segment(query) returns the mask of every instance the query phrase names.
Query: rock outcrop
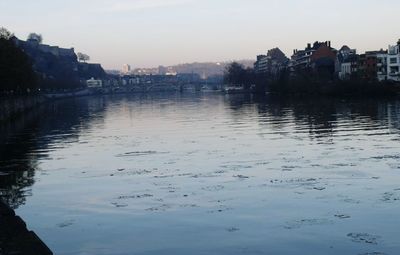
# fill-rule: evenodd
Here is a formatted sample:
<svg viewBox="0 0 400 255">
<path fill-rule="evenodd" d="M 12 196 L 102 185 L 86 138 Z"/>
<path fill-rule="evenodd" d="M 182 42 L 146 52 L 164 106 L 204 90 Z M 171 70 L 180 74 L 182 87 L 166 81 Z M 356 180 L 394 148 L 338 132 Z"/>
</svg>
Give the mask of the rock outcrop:
<svg viewBox="0 0 400 255">
<path fill-rule="evenodd" d="M 100 64 L 96 64 L 80 63 L 75 53 L 74 48 L 67 49 L 49 45 L 41 44 L 37 41 L 32 39 L 24 41 L 14 38 L 15 44 L 25 52 L 32 60 L 33 64 L 33 68 L 39 77 L 40 87 L 45 90 L 70 89 L 81 87 L 86 85 L 80 81 L 82 81 L 90 78 L 101 79 L 106 77 L 106 74 Z"/>
<path fill-rule="evenodd" d="M 1 201 L 0 202 L 0 254 L 5 255 L 13 254 L 28 255 L 52 255 L 53 253 L 39 237 L 33 232 L 28 230 L 26 224 L 20 217 L 15 215 L 15 212 Z"/>
</svg>

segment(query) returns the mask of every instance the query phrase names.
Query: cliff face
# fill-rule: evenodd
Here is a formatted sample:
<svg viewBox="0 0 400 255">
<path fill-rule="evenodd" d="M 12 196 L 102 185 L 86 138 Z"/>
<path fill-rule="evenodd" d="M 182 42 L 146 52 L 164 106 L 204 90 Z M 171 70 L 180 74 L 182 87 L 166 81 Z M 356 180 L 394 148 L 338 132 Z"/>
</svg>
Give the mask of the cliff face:
<svg viewBox="0 0 400 255">
<path fill-rule="evenodd" d="M 78 68 L 79 77 L 82 79 L 89 79 L 93 78 L 98 79 L 104 79 L 108 76 L 107 75 L 104 70 L 100 64 L 93 64 L 83 63 L 79 63 Z"/>
<path fill-rule="evenodd" d="M 15 43 L 19 47 L 32 59 L 33 67 L 39 78 L 40 87 L 44 89 L 48 89 L 52 90 L 57 89 L 69 89 L 84 86 L 81 82 L 81 80 L 85 80 L 93 77 L 97 79 L 105 78 L 105 73 L 100 64 L 93 64 L 79 63 L 77 57 L 73 48 L 69 49 L 60 48 L 56 46 L 52 46 L 40 44 L 35 40 L 22 41 L 22 40 L 15 39 Z"/>
<path fill-rule="evenodd" d="M 73 49 L 62 49 L 58 47 L 40 44 L 37 41 L 33 40 L 24 41 L 16 39 L 16 45 L 22 49 L 32 60 L 33 64 L 33 68 L 39 77 L 39 84 L 42 89 L 60 89 L 75 88 L 80 86 L 78 71 L 78 64 L 77 57 Z"/>
</svg>

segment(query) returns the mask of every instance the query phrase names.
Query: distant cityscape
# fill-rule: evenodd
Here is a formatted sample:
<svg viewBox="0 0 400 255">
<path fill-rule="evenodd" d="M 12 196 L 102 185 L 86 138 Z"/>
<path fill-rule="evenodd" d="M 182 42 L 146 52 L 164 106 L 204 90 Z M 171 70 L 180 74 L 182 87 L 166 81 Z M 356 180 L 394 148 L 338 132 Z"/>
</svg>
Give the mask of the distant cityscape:
<svg viewBox="0 0 400 255">
<path fill-rule="evenodd" d="M 268 50 L 266 54 L 261 54 L 257 56 L 255 62 L 251 60 L 236 61 L 245 68 L 254 67 L 254 72 L 258 74 L 263 74 L 276 75 L 280 72 L 285 69 L 294 74 L 296 71 L 310 69 L 323 69 L 341 80 L 349 80 L 356 77 L 364 80 L 375 81 L 389 81 L 400 82 L 400 40 L 394 45 L 390 45 L 385 49 L 370 51 L 358 54 L 357 50 L 344 45 L 338 49 L 332 48 L 331 41 L 308 43 L 304 49 L 300 50 L 295 49 L 289 59 L 278 47 Z M 222 76 L 231 62 L 211 63 L 202 63 L 184 64 L 166 67 L 161 65 L 157 68 L 138 68 L 132 69 L 129 64 L 125 64 L 120 71 L 107 71 L 108 73 L 113 74 L 141 76 L 142 75 L 161 75 L 174 76 L 180 74 L 194 74 L 200 79 L 206 79 L 212 76 Z"/>
<path fill-rule="evenodd" d="M 223 62 L 201 62 L 180 64 L 171 66 L 160 66 L 152 68 L 134 68 L 129 64 L 123 65 L 121 70 L 106 70 L 106 72 L 110 74 L 131 75 L 175 75 L 183 73 L 194 73 L 200 75 L 201 79 L 205 79 L 211 76 L 223 75 L 226 68 L 232 61 L 227 61 Z M 253 67 L 254 60 L 238 60 L 238 62 L 246 67 Z"/>
<path fill-rule="evenodd" d="M 43 37 L 38 34 L 32 33 L 26 41 L 17 38 L 10 32 L 2 28 L 1 37 L 7 47 L 15 47 L 29 58 L 28 62 L 32 64 L 31 70 L 23 71 L 22 76 L 27 72 L 33 72 L 37 84 L 33 86 L 32 77 L 24 81 L 19 79 L 20 75 L 12 73 L 21 66 L 27 67 L 28 63 L 17 63 L 6 72 L 10 77 L 9 85 L 13 84 L 30 83 L 25 89 L 31 91 L 37 89 L 44 91 L 55 91 L 87 88 L 101 93 L 122 92 L 140 92 L 193 89 L 198 90 L 208 89 L 215 90 L 222 90 L 224 85 L 229 86 L 244 87 L 245 89 L 256 88 L 260 91 L 271 90 L 275 85 L 275 90 L 287 87 L 301 89 L 315 82 L 325 85 L 339 81 L 351 81 L 365 84 L 385 82 L 400 83 L 400 39 L 396 44 L 390 45 L 386 48 L 357 54 L 357 50 L 346 45 L 335 50 L 330 41 L 309 43 L 301 50 L 295 49 L 289 58 L 277 47 L 257 56 L 254 60 L 229 61 L 225 62 L 189 63 L 170 66 L 160 66 L 153 68 L 134 68 L 129 64 L 123 65 L 120 70 L 104 70 L 101 64 L 89 63 L 90 57 L 83 53 L 76 53 L 74 48 L 67 49 L 42 43 Z M 234 71 L 235 64 L 239 69 Z M 3 92 L 11 89 L 3 88 Z"/>
</svg>

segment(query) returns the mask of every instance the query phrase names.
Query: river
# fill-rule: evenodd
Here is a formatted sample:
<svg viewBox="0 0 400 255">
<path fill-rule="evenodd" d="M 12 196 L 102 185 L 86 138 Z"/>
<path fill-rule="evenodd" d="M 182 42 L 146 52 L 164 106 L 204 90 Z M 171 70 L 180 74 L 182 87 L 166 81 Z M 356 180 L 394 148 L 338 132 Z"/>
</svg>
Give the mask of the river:
<svg viewBox="0 0 400 255">
<path fill-rule="evenodd" d="M 367 100 L 256 98 L 245 95 L 193 94 L 156 94 L 146 95 L 85 97 L 52 102 L 38 109 L 20 123 L 2 127 L 0 154 L 0 194 L 56 254 L 127 254 L 147 255 L 260 254 L 286 255 L 303 254 L 396 255 L 400 253 L 400 101 L 371 99 Z"/>
</svg>

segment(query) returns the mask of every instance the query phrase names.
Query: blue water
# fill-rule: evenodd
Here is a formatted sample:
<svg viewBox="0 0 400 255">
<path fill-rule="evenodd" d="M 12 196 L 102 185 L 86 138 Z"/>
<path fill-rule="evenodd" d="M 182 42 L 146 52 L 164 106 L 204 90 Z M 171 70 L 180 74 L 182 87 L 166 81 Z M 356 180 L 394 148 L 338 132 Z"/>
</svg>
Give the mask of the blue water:
<svg viewBox="0 0 400 255">
<path fill-rule="evenodd" d="M 245 95 L 227 96 L 215 94 L 89 97 L 55 102 L 44 107 L 20 129 L 14 130 L 4 145 L 0 171 L 13 177 L 2 182 L 2 195 L 16 208 L 17 212 L 56 254 L 172 254 L 176 255 L 219 254 L 336 254 L 400 254 L 400 100 L 358 100 L 253 98 Z"/>
</svg>

